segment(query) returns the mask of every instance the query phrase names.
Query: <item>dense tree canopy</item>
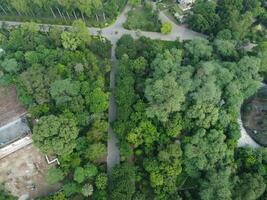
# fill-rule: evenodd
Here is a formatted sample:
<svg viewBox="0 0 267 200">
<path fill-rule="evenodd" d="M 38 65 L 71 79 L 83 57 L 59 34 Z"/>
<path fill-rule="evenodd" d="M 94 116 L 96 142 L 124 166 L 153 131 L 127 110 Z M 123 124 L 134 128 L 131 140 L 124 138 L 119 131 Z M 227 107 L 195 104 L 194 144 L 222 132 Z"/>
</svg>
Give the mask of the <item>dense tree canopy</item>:
<svg viewBox="0 0 267 200">
<path fill-rule="evenodd" d="M 70 118 L 70 119 L 62 116 L 58 117 L 51 115 L 49 116 L 45 116 L 41 118 L 40 119 L 35 127 L 34 126 L 33 133 L 33 139 L 35 143 L 44 153 L 61 155 L 68 154 L 72 152 L 76 145 L 75 139 L 77 138 L 78 134 L 78 130 L 76 126 L 76 124 L 74 120 Z"/>
<path fill-rule="evenodd" d="M 67 31 L 59 28 L 51 28 L 49 33 L 39 32 L 39 26 L 33 23 L 26 23 L 19 27 L 9 30 L 2 30 L 4 34 L 0 45 L 3 50 L 0 57 L 0 82 L 5 85 L 15 84 L 19 100 L 28 108 L 29 118 L 33 125 L 32 137 L 36 146 L 44 153 L 50 156 L 56 156 L 61 164 L 56 168 L 51 168 L 45 177 L 49 184 L 61 182 L 63 186 L 62 191 L 43 199 L 85 199 L 89 197 L 103 199 L 107 196 L 105 159 L 106 160 L 107 131 L 108 127 L 107 114 L 109 96 L 107 75 L 110 69 L 109 55 L 111 46 L 109 42 L 97 37 L 91 38 L 84 22 L 80 20 L 75 22 Z M 106 48 L 100 50 L 90 45 L 97 44 Z M 76 48 L 72 48 L 72 41 L 69 47 L 69 39 L 74 40 Z M 24 13 L 32 11 L 25 9 L 18 12 Z M 20 6 L 18 2 L 13 1 L 12 3 Z M 21 0 L 21 4 L 27 2 Z M 70 38 L 66 39 L 64 34 Z"/>
<path fill-rule="evenodd" d="M 239 126 L 237 120 L 242 102 L 258 90 L 262 79 L 259 72 L 263 73 L 262 63 L 264 59 L 261 51 L 247 54 L 243 46 L 233 39 L 231 31 L 226 30 L 221 32 L 213 41 L 198 39 L 181 43 L 173 42 L 152 41 L 146 38 L 135 40 L 129 36 L 125 36 L 118 42 L 117 53 L 119 60 L 115 94 L 118 107 L 118 113 L 114 128 L 119 137 L 122 162 L 129 163 L 135 167 L 135 192 L 131 192 L 132 199 L 201 199 L 205 200 L 222 199 L 255 199 L 263 198 L 266 193 L 266 163 L 263 159 L 266 155 L 266 151 L 256 150 L 248 156 L 236 147 L 240 134 Z M 116 185 L 120 191 L 125 191 L 124 186 Z M 122 177 L 125 172 L 120 172 Z M 251 154 L 256 156 L 251 158 Z"/>
<path fill-rule="evenodd" d="M 180 42 L 152 40 L 142 37 L 135 40 L 131 35 L 124 35 L 118 40 L 115 52 L 117 58 L 115 95 L 117 107 L 116 121 L 111 124 L 119 140 L 118 145 L 120 149 L 120 165 L 114 167 L 111 173 L 111 199 L 122 200 L 170 199 L 207 200 L 228 200 L 232 199 L 249 200 L 264 199 L 267 194 L 267 153 L 265 148 L 251 149 L 237 146 L 240 135 L 238 120 L 241 104 L 258 90 L 263 79 L 267 80 L 265 30 L 255 28 L 261 24 L 266 26 L 266 9 L 262 0 L 223 0 L 217 1 L 197 0 L 187 18 L 187 22 L 192 29 L 206 34 L 211 37 Z M 19 100 L 28 108 L 30 118 L 33 123 L 33 142 L 43 153 L 57 156 L 61 165 L 49 170 L 45 180 L 51 184 L 61 182 L 63 186 L 61 191 L 44 199 L 52 200 L 79 199 L 89 199 L 104 200 L 108 199 L 108 177 L 106 173 L 107 142 L 109 95 L 110 50 L 112 44 L 103 38 L 91 36 L 83 21 L 90 23 L 96 21 L 100 25 L 115 18 L 126 0 L 78 0 L 58 0 L 54 1 L 36 0 L 10 1 L 0 0 L 0 16 L 10 16 L 48 18 L 62 19 L 66 23 L 80 17 L 69 29 L 53 28 L 46 33 L 40 33 L 40 27 L 33 23 L 25 23 L 20 27 L 9 30 L 3 30 L 0 35 L 0 43 L 3 50 L 0 54 L 0 83 L 5 85 L 12 84 L 16 86 Z M 128 2 L 137 8 L 141 8 L 142 0 L 132 0 Z M 252 49 L 245 48 L 253 41 L 262 41 L 257 47 Z M 169 24 L 163 24 L 162 33 L 166 34 L 172 31 Z M 0 188 L 0 198 L 13 199 Z"/>
<path fill-rule="evenodd" d="M 191 28 L 195 30 L 212 36 L 216 36 L 219 31 L 230 30 L 234 38 L 239 40 L 248 37 L 259 40 L 264 39 L 260 35 L 266 34 L 266 30 L 265 32 L 264 29 L 257 31 L 257 25 L 262 23 L 262 19 L 264 21 L 267 11 L 265 7 L 264 1 L 258 0 L 225 0 L 217 1 L 201 0 L 197 0 L 192 9 L 192 13 L 188 14 L 187 20 Z"/>
<path fill-rule="evenodd" d="M 22 0 L 18 1 L 14 0 L 10 1 L 6 0 L 1 0 L 1 16 L 13 17 L 13 19 L 34 19 L 36 18 L 44 22 L 63 23 L 69 23 L 74 20 L 82 19 L 90 24 L 99 26 L 110 22 L 118 15 L 120 10 L 125 4 L 125 0 L 110 0 L 108 3 L 104 0 L 81 0 L 77 1 L 73 0 Z"/>
</svg>

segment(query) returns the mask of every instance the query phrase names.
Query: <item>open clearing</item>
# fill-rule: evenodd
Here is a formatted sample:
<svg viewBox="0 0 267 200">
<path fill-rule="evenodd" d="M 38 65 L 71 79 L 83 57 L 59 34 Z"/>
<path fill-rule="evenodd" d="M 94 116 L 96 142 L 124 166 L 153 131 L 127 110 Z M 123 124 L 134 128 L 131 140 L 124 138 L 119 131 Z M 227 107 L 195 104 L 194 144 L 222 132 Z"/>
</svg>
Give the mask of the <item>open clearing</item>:
<svg viewBox="0 0 267 200">
<path fill-rule="evenodd" d="M 0 160 L 0 182 L 4 184 L 7 190 L 8 190 L 14 195 L 19 197 L 24 196 L 31 198 L 48 195 L 49 193 L 57 191 L 61 185 L 50 185 L 45 181 L 44 176 L 48 170 L 51 166 L 46 163 L 45 156 L 36 148 L 31 144 Z"/>
<path fill-rule="evenodd" d="M 246 102 L 245 103 L 242 109 L 242 119 L 246 130 L 253 139 L 258 143 L 264 146 L 267 146 L 267 127 L 266 129 L 267 121 L 267 86 L 265 86 L 260 89 L 256 95 L 252 97 Z"/>
</svg>

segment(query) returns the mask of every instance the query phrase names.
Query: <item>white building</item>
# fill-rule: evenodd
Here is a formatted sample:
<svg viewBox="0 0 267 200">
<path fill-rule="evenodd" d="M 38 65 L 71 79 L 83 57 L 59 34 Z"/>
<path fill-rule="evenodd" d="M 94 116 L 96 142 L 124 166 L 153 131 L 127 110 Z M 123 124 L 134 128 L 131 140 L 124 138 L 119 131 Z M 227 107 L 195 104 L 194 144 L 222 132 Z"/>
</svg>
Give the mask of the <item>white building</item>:
<svg viewBox="0 0 267 200">
<path fill-rule="evenodd" d="M 181 9 L 184 11 L 191 9 L 192 6 L 196 0 L 176 0 L 176 2 L 180 4 Z"/>
</svg>

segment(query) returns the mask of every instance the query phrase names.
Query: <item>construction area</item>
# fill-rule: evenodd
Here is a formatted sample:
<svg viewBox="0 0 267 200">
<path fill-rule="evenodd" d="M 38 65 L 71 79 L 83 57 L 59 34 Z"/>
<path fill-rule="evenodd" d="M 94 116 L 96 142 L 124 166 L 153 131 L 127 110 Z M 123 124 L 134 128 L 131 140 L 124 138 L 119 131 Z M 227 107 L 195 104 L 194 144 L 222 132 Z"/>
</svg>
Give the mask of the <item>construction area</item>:
<svg viewBox="0 0 267 200">
<path fill-rule="evenodd" d="M 26 109 L 21 105 L 17 99 L 16 91 L 14 87 L 0 87 L 0 144 L 0 159 L 1 159 L 18 150 L 32 143 L 30 135 L 31 132 L 26 119 Z"/>
<path fill-rule="evenodd" d="M 59 189 L 60 185 L 50 185 L 46 183 L 45 176 L 49 168 L 55 166 L 55 162 L 52 163 L 32 144 L 31 131 L 28 125 L 26 117 L 26 109 L 18 102 L 16 91 L 14 87 L 0 87 L 0 183 L 4 185 L 7 190 L 13 195 L 21 198 L 18 199 L 33 199 L 41 196 L 45 196 Z"/>
<path fill-rule="evenodd" d="M 44 196 L 56 191 L 60 188 L 60 185 L 49 185 L 45 180 L 45 175 L 50 167 L 53 167 L 53 164 L 49 165 L 46 160 L 44 155 L 35 147 L 31 143 L 23 148 L 15 152 L 0 160 L 0 183 L 3 183 L 6 189 L 12 193 L 15 196 L 21 197 L 21 199 L 33 199 L 37 197 Z"/>
</svg>

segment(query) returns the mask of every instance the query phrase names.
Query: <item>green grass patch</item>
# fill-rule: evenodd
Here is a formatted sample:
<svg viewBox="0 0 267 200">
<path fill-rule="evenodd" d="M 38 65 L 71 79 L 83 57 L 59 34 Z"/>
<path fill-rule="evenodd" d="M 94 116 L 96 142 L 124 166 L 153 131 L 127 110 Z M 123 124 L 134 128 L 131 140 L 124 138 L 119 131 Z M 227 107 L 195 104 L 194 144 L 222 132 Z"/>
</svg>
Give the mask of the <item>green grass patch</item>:
<svg viewBox="0 0 267 200">
<path fill-rule="evenodd" d="M 160 32 L 161 24 L 160 20 L 158 18 L 158 14 L 157 12 L 153 12 L 151 6 L 149 5 L 145 5 L 145 6 L 133 8 L 128 14 L 127 21 L 123 24 L 124 28 L 132 30 L 140 30 L 147 31 Z"/>
</svg>

